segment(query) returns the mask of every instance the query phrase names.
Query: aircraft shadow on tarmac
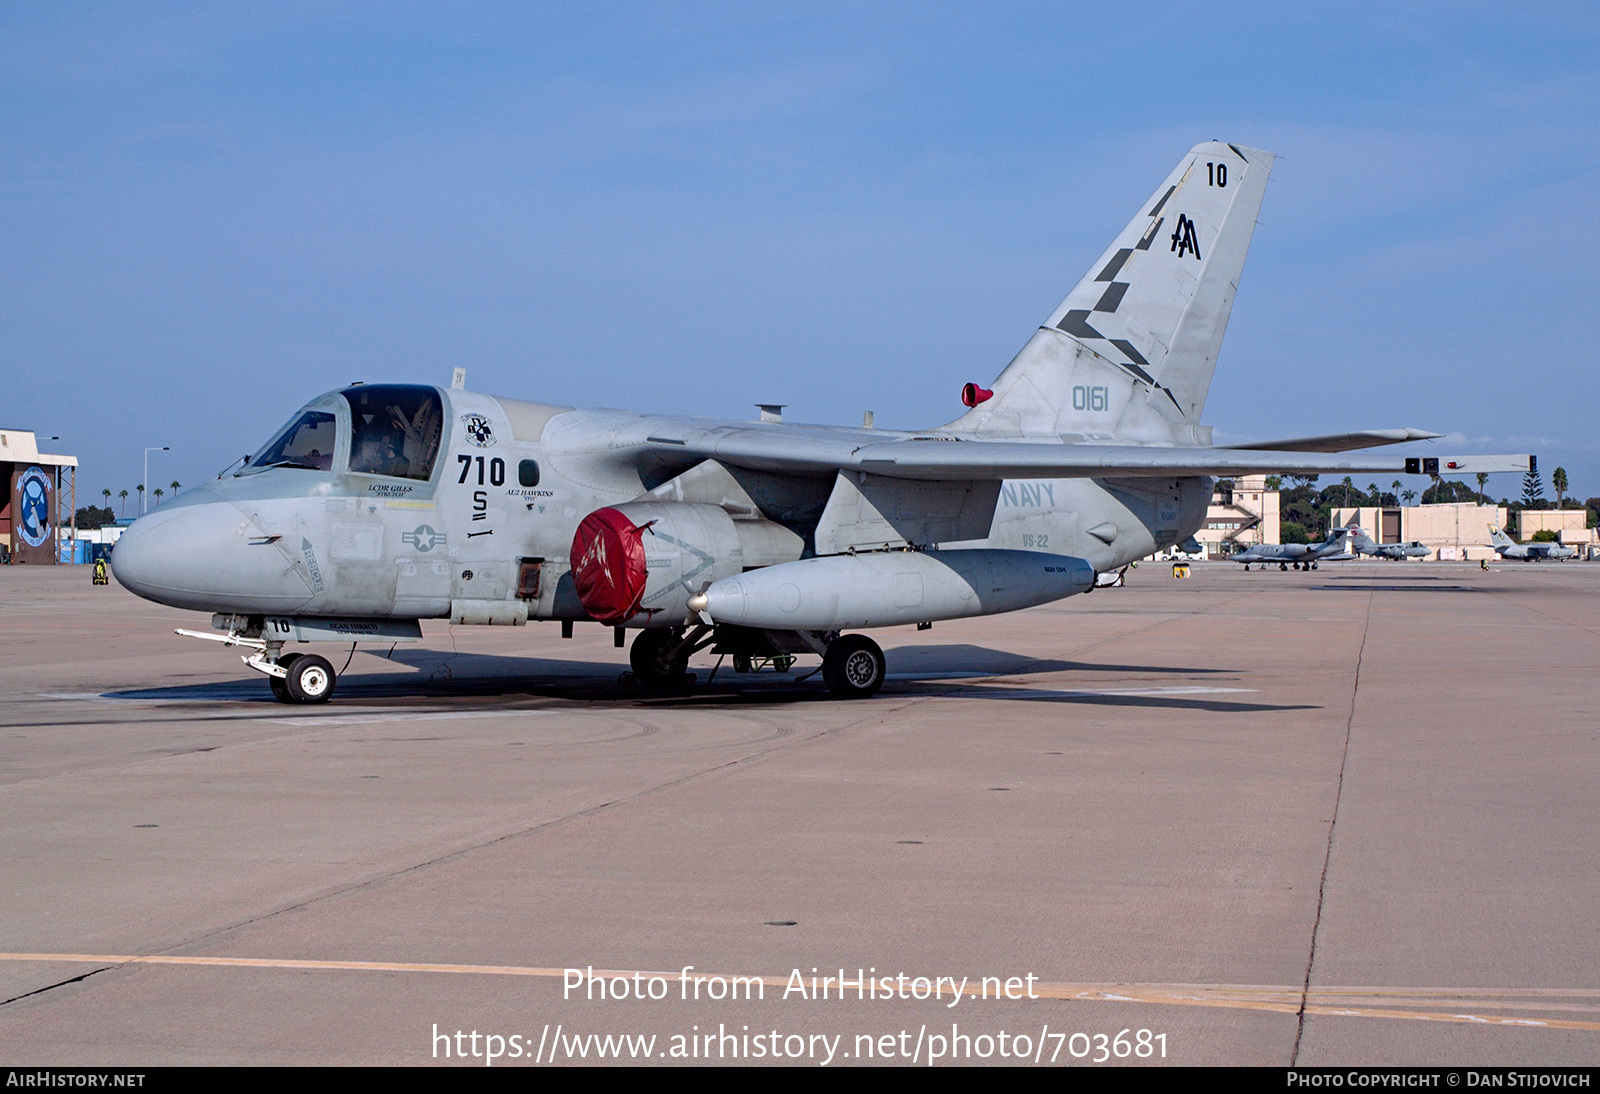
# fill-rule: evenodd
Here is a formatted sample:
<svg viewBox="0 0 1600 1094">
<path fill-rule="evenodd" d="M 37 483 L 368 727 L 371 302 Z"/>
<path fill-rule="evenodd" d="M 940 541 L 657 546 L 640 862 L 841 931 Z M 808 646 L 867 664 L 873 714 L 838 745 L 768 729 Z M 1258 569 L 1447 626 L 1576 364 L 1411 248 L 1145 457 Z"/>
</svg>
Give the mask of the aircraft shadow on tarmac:
<svg viewBox="0 0 1600 1094">
<path fill-rule="evenodd" d="M 709 684 L 702 668 L 693 687 L 678 693 L 648 693 L 637 687 L 619 664 L 411 649 L 358 655 L 352 674 L 341 677 L 334 701 L 380 701 L 549 698 L 685 706 L 834 701 L 807 665 L 786 673 L 733 674 L 725 663 Z M 1087 690 L 1023 687 L 995 682 L 994 677 L 1021 677 L 1049 673 L 1133 674 L 1149 678 L 1230 674 L 1234 670 L 1170 666 L 1123 665 L 1036 658 L 969 644 L 902 646 L 887 651 L 889 677 L 882 694 L 886 697 L 942 696 L 1245 713 L 1316 708 L 1245 702 L 1216 695 L 1140 693 L 1140 680 Z M 244 678 L 231 681 L 108 692 L 104 699 L 274 703 L 264 679 Z M 359 672 L 361 661 L 373 655 L 413 669 L 409 672 Z"/>
</svg>

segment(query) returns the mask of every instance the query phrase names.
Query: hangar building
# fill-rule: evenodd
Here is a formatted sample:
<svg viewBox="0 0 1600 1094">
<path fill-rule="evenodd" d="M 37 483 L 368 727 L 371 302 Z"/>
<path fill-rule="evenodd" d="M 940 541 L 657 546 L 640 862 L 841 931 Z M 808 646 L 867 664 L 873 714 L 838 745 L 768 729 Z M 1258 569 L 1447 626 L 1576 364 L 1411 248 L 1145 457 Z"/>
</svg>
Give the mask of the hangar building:
<svg viewBox="0 0 1600 1094">
<path fill-rule="evenodd" d="M 33 431 L 0 428 L 0 549 L 10 563 L 56 564 L 62 551 L 62 540 L 70 547 L 75 531 L 77 457 L 39 453 Z"/>
</svg>

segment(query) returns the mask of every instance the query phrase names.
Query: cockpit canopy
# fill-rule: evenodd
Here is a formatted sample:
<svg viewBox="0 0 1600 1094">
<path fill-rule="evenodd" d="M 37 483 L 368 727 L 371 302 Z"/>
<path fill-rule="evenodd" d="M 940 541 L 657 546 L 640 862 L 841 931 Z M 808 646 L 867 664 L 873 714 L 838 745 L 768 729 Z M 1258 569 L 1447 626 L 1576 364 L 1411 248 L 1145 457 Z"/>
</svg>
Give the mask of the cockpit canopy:
<svg viewBox="0 0 1600 1094">
<path fill-rule="evenodd" d="M 442 401 L 434 388 L 420 385 L 372 385 L 348 388 L 341 393 L 351 408 L 352 432 L 349 468 L 351 472 L 424 480 L 430 477 L 439 447 L 443 420 Z"/>
<path fill-rule="evenodd" d="M 333 472 L 341 463 L 349 472 L 427 481 L 431 476 L 443 432 L 443 404 L 437 389 L 421 385 L 357 385 L 319 399 L 300 412 L 257 453 L 240 473 L 246 473 L 279 467 Z M 348 447 L 341 450 L 342 435 L 348 433 Z"/>
<path fill-rule="evenodd" d="M 247 462 L 245 470 L 260 470 L 270 467 L 289 467 L 326 471 L 331 470 L 338 436 L 336 414 L 320 410 L 308 410 L 303 412 L 276 435 L 269 443 Z"/>
</svg>

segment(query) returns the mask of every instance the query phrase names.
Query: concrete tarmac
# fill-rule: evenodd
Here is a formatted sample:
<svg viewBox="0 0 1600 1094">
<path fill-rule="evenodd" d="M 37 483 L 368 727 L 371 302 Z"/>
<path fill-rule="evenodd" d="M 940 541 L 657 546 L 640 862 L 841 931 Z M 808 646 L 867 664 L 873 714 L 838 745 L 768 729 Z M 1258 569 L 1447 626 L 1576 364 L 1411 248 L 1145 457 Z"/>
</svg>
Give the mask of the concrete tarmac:
<svg viewBox="0 0 1600 1094">
<path fill-rule="evenodd" d="M 0 1062 L 8 1065 L 319 1064 L 698 1062 L 1093 1064 L 1591 1064 L 1600 1063 L 1600 719 L 1600 565 L 1343 563 L 1304 573 L 1199 564 L 1189 581 L 1147 564 L 1117 588 L 1014 615 L 879 632 L 892 678 L 873 701 L 831 701 L 814 677 L 719 673 L 686 695 L 654 698 L 619 680 L 627 659 L 603 629 L 425 627 L 423 644 L 356 652 L 328 706 L 284 707 L 232 650 L 171 633 L 209 621 L 90 584 L 87 567 L 0 568 Z M 596 999 L 564 969 L 615 970 Z M 349 647 L 318 647 L 339 667 Z"/>
</svg>

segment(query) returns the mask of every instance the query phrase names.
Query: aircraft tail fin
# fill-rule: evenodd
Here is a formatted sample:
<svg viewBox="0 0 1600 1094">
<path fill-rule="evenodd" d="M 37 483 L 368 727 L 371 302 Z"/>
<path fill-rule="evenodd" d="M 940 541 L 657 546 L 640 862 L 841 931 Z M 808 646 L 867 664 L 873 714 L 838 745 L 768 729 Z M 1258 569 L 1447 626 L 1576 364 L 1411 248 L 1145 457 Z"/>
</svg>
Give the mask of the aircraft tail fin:
<svg viewBox="0 0 1600 1094">
<path fill-rule="evenodd" d="M 1511 547 L 1515 545 L 1514 541 L 1500 527 L 1490 527 L 1490 537 L 1491 545 L 1497 548 Z"/>
<path fill-rule="evenodd" d="M 1344 530 L 1352 544 L 1362 546 L 1372 546 L 1373 542 L 1361 526 L 1359 522 L 1359 517 L 1352 517 L 1347 523 Z"/>
<path fill-rule="evenodd" d="M 951 429 L 1013 435 L 1070 433 L 1090 437 L 1209 444 L 1209 432 L 1199 422 L 1275 155 L 1222 142 L 1207 142 L 1188 153 L 994 383 L 992 396 L 949 425 Z"/>
</svg>

